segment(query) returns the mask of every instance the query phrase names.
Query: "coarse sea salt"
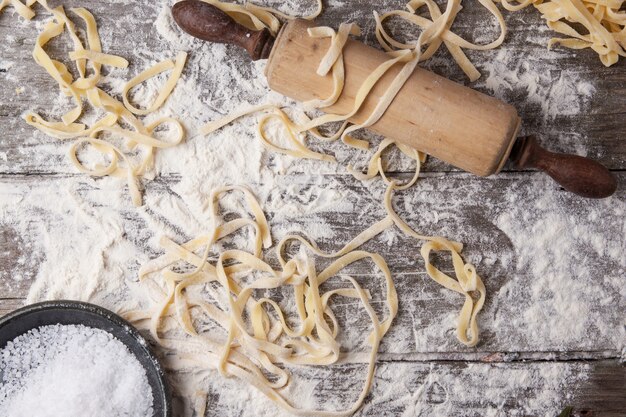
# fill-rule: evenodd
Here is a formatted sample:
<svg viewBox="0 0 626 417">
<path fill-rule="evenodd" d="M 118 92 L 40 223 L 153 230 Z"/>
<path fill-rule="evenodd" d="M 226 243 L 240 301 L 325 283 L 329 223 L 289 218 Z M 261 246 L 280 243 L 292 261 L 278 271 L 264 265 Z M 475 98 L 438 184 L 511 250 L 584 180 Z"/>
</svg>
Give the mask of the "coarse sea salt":
<svg viewBox="0 0 626 417">
<path fill-rule="evenodd" d="M 34 329 L 16 338 L 0 351 L 0 415 L 6 417 L 148 417 L 153 415 L 153 396 L 145 371 L 125 345 L 108 332 L 81 325 L 51 325 Z"/>
</svg>

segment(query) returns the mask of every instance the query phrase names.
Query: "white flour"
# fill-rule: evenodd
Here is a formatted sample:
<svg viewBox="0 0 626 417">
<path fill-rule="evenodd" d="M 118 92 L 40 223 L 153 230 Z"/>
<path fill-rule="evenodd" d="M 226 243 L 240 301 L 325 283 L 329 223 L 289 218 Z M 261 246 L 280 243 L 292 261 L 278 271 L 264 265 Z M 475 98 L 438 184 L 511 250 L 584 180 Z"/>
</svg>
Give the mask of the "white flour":
<svg viewBox="0 0 626 417">
<path fill-rule="evenodd" d="M 487 53 L 488 57 L 481 67 L 484 76 L 476 83 L 480 87 L 485 87 L 494 95 L 504 100 L 523 103 L 521 111 L 538 112 L 538 118 L 544 126 L 549 126 L 557 117 L 574 116 L 587 109 L 591 98 L 595 92 L 595 88 L 592 83 L 574 70 L 559 70 L 559 60 L 570 53 L 561 51 L 542 51 L 540 55 L 534 56 L 525 51 L 507 45 Z M 542 36 L 547 40 L 548 36 Z"/>
<path fill-rule="evenodd" d="M 156 20 L 151 36 L 158 37 L 162 49 L 125 56 L 134 62 L 131 71 L 115 71 L 106 78 L 106 90 L 119 95 L 124 81 L 156 61 L 174 57 L 178 50 L 192 51 L 183 77 L 165 106 L 151 118 L 164 114 L 181 118 L 188 132 L 187 144 L 157 153 L 156 180 L 147 184 L 144 207 L 132 208 L 122 180 L 64 176 L 45 177 L 25 192 L 23 185 L 0 183 L 0 223 L 10 225 L 20 256 L 15 262 L 14 275 L 0 279 L 6 290 L 32 280 L 28 302 L 52 298 L 70 298 L 94 302 L 115 310 L 132 303 L 138 266 L 159 254 L 158 239 L 162 233 L 180 242 L 205 233 L 209 217 L 205 205 L 212 188 L 226 184 L 248 184 L 259 198 L 277 239 L 289 232 L 300 231 L 328 245 L 342 246 L 350 237 L 327 220 L 345 217 L 346 228 L 367 227 L 366 219 L 383 217 L 379 203 L 384 188 L 378 180 L 364 185 L 346 175 L 345 163 L 362 164 L 366 154 L 347 150 L 338 143 L 319 147 L 336 155 L 341 164 L 301 161 L 266 151 L 256 138 L 254 115 L 204 138 L 197 132 L 204 123 L 243 107 L 269 102 L 290 105 L 290 101 L 269 90 L 263 73 L 264 62 L 250 63 L 243 53 L 229 46 L 204 44 L 182 33 L 173 22 L 168 5 L 155 4 L 145 9 L 144 19 Z M 397 202 L 400 213 L 421 227 L 466 242 L 479 271 L 516 271 L 520 274 L 504 278 L 484 273 L 490 300 L 479 322 L 487 334 L 485 350 L 506 351 L 512 346 L 527 351 L 580 350 L 595 347 L 593 337 L 601 337 L 609 351 L 625 345 L 623 328 L 615 329 L 616 317 L 603 317 L 596 306 L 606 303 L 624 304 L 624 225 L 609 239 L 599 221 L 624 218 L 625 202 L 615 199 L 589 203 L 583 214 L 565 216 L 566 209 L 580 201 L 560 194 L 548 179 L 499 191 L 501 199 L 486 200 L 490 230 L 462 233 L 469 201 L 483 203 L 481 184 L 443 189 L 436 177 L 428 176 Z M 570 392 L 567 387 L 586 378 L 588 367 L 568 363 L 507 366 L 476 364 L 464 369 L 441 365 L 431 369 L 425 364 L 380 367 L 371 401 L 362 414 L 375 416 L 381 404 L 397 402 L 406 415 L 446 414 L 482 395 L 495 416 L 500 414 L 506 398 L 529 386 L 547 386 L 546 391 L 519 403 L 519 415 L 556 415 Z M 485 75 L 477 85 L 519 105 L 525 114 L 538 113 L 537 124 L 548 126 L 555 117 L 574 117 L 589 107 L 594 91 L 593 84 L 574 71 L 552 72 L 549 63 L 560 51 L 530 59 L 507 44 L 497 51 L 472 55 Z M 455 319 L 462 301 L 456 294 L 439 288 L 423 276 L 423 264 L 413 261 L 410 277 L 404 272 L 395 274 L 398 284 L 406 286 L 399 299 L 411 317 L 400 317 L 383 343 L 383 354 L 458 351 L 465 354 L 454 338 Z M 254 389 L 222 378 L 212 371 L 202 387 L 209 389 L 209 411 L 212 404 L 225 415 L 275 415 L 277 410 Z M 323 387 L 324 377 L 338 370 L 319 370 L 295 381 L 301 389 L 290 388 L 302 405 L 319 406 L 315 397 L 307 394 Z M 394 245 L 404 242 L 396 230 L 384 234 L 373 249 L 391 257 Z M 137 18 L 129 14 L 123 22 L 100 28 L 105 46 L 117 43 L 116 33 Z M 151 101 L 157 92 L 157 82 L 151 81 L 133 91 L 133 99 L 142 106 Z M 537 187 L 548 190 L 534 204 L 519 202 Z M 606 262 L 614 275 L 597 277 L 595 271 L 598 262 Z M 49 141 L 50 154 L 64 155 L 67 145 Z M 180 391 L 196 392 L 183 377 L 179 375 Z M 407 161 L 392 158 L 393 168 L 407 170 Z M 346 2 L 332 1 L 325 4 L 327 13 Z M 340 398 L 325 405 L 341 407 L 350 401 Z M 61 114 L 66 101 L 61 97 L 53 114 Z M 407 300 L 406 287 L 420 286 Z M 353 392 L 360 384 L 348 383 L 347 391 Z M 37 269 L 36 278 L 20 273 Z M 507 240 L 509 246 L 502 248 L 496 238 Z M 436 389 L 443 389 L 448 395 L 431 394 Z M 407 266 L 390 265 L 393 272 Z M 422 319 L 431 308 L 432 319 Z M 550 37 L 545 31 L 536 36 Z"/>
<path fill-rule="evenodd" d="M 612 216 L 622 220 L 626 214 L 626 202 L 615 199 L 598 202 L 599 211 L 581 207 L 579 215 L 566 213 L 560 197 L 547 193 L 535 201 L 531 210 L 515 203 L 522 197 L 515 194 L 506 195 L 512 207 L 498 217 L 494 223 L 510 238 L 515 251 L 516 261 L 514 266 L 520 275 L 511 277 L 499 290 L 495 300 L 496 308 L 500 310 L 493 323 L 495 328 L 509 326 L 532 329 L 520 336 L 531 345 L 539 344 L 545 349 L 561 350 L 564 346 L 564 340 L 576 340 L 579 347 L 591 349 L 597 345 L 597 341 L 606 338 L 613 341 L 614 346 L 624 346 L 625 338 L 624 328 L 610 329 L 600 320 L 592 319 L 599 308 L 614 306 L 621 312 L 625 306 L 626 292 L 623 284 L 626 273 L 626 259 L 623 253 L 625 245 L 626 223 L 617 224 L 613 235 L 607 236 L 601 216 Z M 594 272 L 594 264 L 601 262 L 612 273 L 600 276 Z M 507 313 L 512 302 L 522 305 L 524 309 L 521 315 Z M 521 282 L 528 275 L 531 281 Z"/>
</svg>

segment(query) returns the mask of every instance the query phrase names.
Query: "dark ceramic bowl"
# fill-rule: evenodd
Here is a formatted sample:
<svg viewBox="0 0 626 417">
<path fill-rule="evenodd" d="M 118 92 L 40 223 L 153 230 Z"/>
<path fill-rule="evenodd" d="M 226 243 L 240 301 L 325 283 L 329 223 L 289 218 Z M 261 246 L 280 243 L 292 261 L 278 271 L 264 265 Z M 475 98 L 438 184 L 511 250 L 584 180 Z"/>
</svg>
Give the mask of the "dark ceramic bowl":
<svg viewBox="0 0 626 417">
<path fill-rule="evenodd" d="M 127 346 L 130 351 L 145 369 L 148 381 L 152 389 L 154 417 L 172 417 L 171 396 L 164 372 L 156 357 L 150 349 L 147 342 L 131 324 L 112 312 L 98 306 L 86 303 L 73 301 L 51 301 L 26 306 L 0 318 L 0 349 L 5 347 L 8 342 L 32 329 L 43 326 L 59 324 L 64 325 L 82 325 L 103 330 L 111 334 Z"/>
</svg>

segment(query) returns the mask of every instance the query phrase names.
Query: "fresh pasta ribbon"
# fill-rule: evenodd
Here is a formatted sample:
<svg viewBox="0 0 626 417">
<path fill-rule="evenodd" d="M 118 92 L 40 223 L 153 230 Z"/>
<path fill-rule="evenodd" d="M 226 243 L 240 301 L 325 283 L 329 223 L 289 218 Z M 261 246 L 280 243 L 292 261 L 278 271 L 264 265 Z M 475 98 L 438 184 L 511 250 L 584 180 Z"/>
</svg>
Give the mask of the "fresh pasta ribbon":
<svg viewBox="0 0 626 417">
<path fill-rule="evenodd" d="M 52 39 L 61 35 L 64 30 L 64 24 L 49 22 L 44 28 L 37 38 L 33 53 L 33 57 L 36 63 L 44 68 L 53 79 L 58 82 L 61 89 L 69 93 L 76 100 L 77 107 L 62 116 L 62 121 L 67 125 L 69 125 L 78 119 L 82 113 L 82 102 L 80 92 L 70 84 L 69 79 L 70 75 L 66 67 L 56 61 L 53 61 L 44 50 L 44 46 Z"/>
<path fill-rule="evenodd" d="M 465 296 L 465 301 L 458 318 L 457 337 L 461 342 L 467 346 L 472 347 L 478 343 L 479 337 L 479 331 L 477 321 L 477 315 L 483 307 L 486 295 L 486 289 L 481 279 L 477 274 L 474 266 L 470 264 L 465 264 L 453 245 L 446 241 L 430 241 L 423 245 L 420 253 L 425 261 L 427 274 L 435 281 L 446 288 L 459 293 Z M 429 256 L 432 251 L 448 251 L 452 254 L 454 268 L 457 279 L 456 280 L 439 270 L 430 263 Z M 475 301 L 471 294 L 473 292 L 479 292 L 479 298 Z M 471 335 L 467 337 L 468 329 Z"/>
<path fill-rule="evenodd" d="M 79 171 L 91 176 L 102 177 L 112 175 L 110 176 L 126 177 L 132 201 L 135 206 L 141 206 L 141 194 L 137 178 L 137 170 L 133 166 L 128 157 L 117 147 L 106 141 L 90 137 L 91 138 L 81 138 L 75 141 L 70 149 L 69 154 L 72 162 Z M 94 168 L 89 168 L 82 164 L 77 156 L 78 148 L 84 144 L 88 144 L 92 146 L 101 153 L 109 156 L 111 160 L 108 166 L 97 166 Z M 126 165 L 125 169 L 117 165 L 120 157 L 123 159 Z"/>
<path fill-rule="evenodd" d="M 384 205 L 388 216 L 403 233 L 418 240 L 425 240 L 420 253 L 426 265 L 426 271 L 430 278 L 444 287 L 464 295 L 466 300 L 459 315 L 457 327 L 457 337 L 460 342 L 469 347 L 475 346 L 479 340 L 479 331 L 477 316 L 483 306 L 486 296 L 486 290 L 481 278 L 477 274 L 474 266 L 470 264 L 465 264 L 460 254 L 463 248 L 461 244 L 439 236 L 429 236 L 418 234 L 393 210 L 392 200 L 393 192 L 398 189 L 392 181 L 387 189 L 384 199 Z M 457 281 L 442 272 L 430 263 L 429 256 L 432 251 L 447 251 L 451 253 Z M 474 300 L 471 293 L 477 291 L 479 295 L 478 300 Z M 467 336 L 468 330 L 472 336 Z"/>
<path fill-rule="evenodd" d="M 23 3 L 19 0 L 2 0 L 0 3 L 0 12 L 6 7 L 10 5 L 14 8 L 16 12 L 26 20 L 31 20 L 35 15 L 35 14 L 30 7 L 34 2 L 33 0 L 29 0 L 25 3 Z"/>
<path fill-rule="evenodd" d="M 175 61 L 169 60 L 165 60 L 142 72 L 128 81 L 124 87 L 122 95 L 124 104 L 131 112 L 137 115 L 146 115 L 154 112 L 163 105 L 175 87 L 177 82 L 181 75 L 188 55 L 184 52 L 180 52 Z M 153 104 L 146 109 L 139 109 L 130 104 L 128 97 L 129 92 L 132 88 L 149 79 L 167 70 L 172 70 L 172 73 L 159 93 Z"/>
<path fill-rule="evenodd" d="M 74 24 L 66 14 L 62 6 L 50 8 L 45 0 L 28 0 L 25 4 L 15 0 L 3 0 L 0 4 L 0 11 L 11 3 L 22 16 L 29 18 L 35 15 L 29 8 L 36 3 L 41 5 L 54 17 L 37 37 L 33 53 L 34 60 L 57 82 L 62 93 L 74 99 L 77 106 L 62 116 L 59 122 L 46 120 L 34 112 L 28 112 L 23 116 L 27 123 L 48 135 L 61 140 L 76 140 L 69 151 L 70 162 L 81 172 L 94 176 L 104 176 L 109 175 L 126 178 L 133 203 L 138 206 L 142 204 L 139 179 L 153 167 L 155 149 L 168 148 L 182 143 L 185 133 L 182 125 L 178 120 L 168 117 L 159 119 L 146 125 L 134 115 L 149 115 L 162 106 L 171 94 L 181 76 L 187 56 L 181 51 L 174 62 L 170 60 L 159 63 L 136 76 L 125 85 L 122 103 L 97 87 L 101 77 L 102 65 L 123 68 L 128 67 L 128 61 L 121 57 L 104 53 L 94 16 L 85 8 L 74 8 L 70 10 L 85 22 L 87 49 L 78 35 Z M 172 73 L 160 91 L 154 103 L 144 110 L 131 105 L 128 96 L 130 89 L 142 82 L 168 69 L 172 69 Z M 44 47 L 53 39 L 67 32 L 72 40 L 75 49 L 69 52 L 69 58 L 76 66 L 79 77 L 75 79 L 65 64 L 49 57 Z M 88 168 L 80 160 L 78 152 L 87 145 L 110 161 L 108 166 Z M 103 110 L 106 115 L 89 127 L 78 121 L 82 115 L 85 98 L 92 107 Z M 172 127 L 170 140 L 162 140 L 155 136 L 155 129 L 166 125 Z M 97 137 L 103 134 L 116 137 L 122 140 L 121 147 Z M 132 161 L 124 150 L 138 150 L 141 158 L 138 162 Z M 120 127 L 122 121 L 130 125 L 133 130 Z M 121 158 L 123 166 L 118 164 Z M 91 67 L 91 74 L 86 74 Z"/>
<path fill-rule="evenodd" d="M 323 7 L 322 0 L 316 0 L 316 10 L 309 15 L 299 16 L 288 15 L 273 8 L 260 6 L 247 2 L 243 5 L 215 0 L 201 0 L 216 7 L 223 11 L 237 22 L 252 30 L 261 30 L 267 28 L 274 36 L 279 32 L 281 24 L 276 16 L 289 20 L 297 18 L 312 20 L 321 14 Z"/>
<path fill-rule="evenodd" d="M 333 91 L 327 99 L 312 100 L 303 103 L 303 106 L 308 109 L 331 107 L 339 98 L 344 88 L 345 76 L 345 71 L 343 55 L 343 49 L 350 35 L 359 36 L 361 32 L 358 25 L 342 23 L 337 34 L 332 28 L 326 27 L 316 27 L 307 29 L 310 37 L 319 38 L 331 37 L 331 47 L 320 63 L 317 73 L 321 76 L 326 76 L 332 69 L 333 85 Z"/>
<path fill-rule="evenodd" d="M 610 0 L 606 1 L 594 0 L 552 0 L 548 1 L 532 0 L 515 0 L 511 2 L 507 0 L 499 0 L 504 8 L 511 11 L 517 11 L 532 5 L 541 13 L 550 29 L 566 37 L 549 39 L 548 48 L 558 45 L 573 49 L 580 49 L 589 48 L 595 51 L 604 65 L 608 67 L 616 63 L 620 56 L 626 58 L 626 15 L 623 11 L 624 0 Z M 585 31 L 581 31 L 579 27 L 583 27 Z"/>
<path fill-rule="evenodd" d="M 421 166 L 421 163 L 425 162 L 426 155 L 421 153 L 414 149 L 400 143 L 398 143 L 391 139 L 387 138 L 381 142 L 378 149 L 371 158 L 366 173 L 358 172 L 350 165 L 346 168 L 354 177 L 362 181 L 370 180 L 380 175 L 380 176 L 387 185 L 395 184 L 395 189 L 400 190 L 404 190 L 409 188 L 415 184 L 419 178 Z M 400 185 L 389 179 L 383 167 L 382 159 L 382 155 L 385 150 L 393 145 L 397 146 L 403 154 L 412 159 L 416 162 L 416 167 L 414 175 L 407 183 Z"/>
<path fill-rule="evenodd" d="M 428 48 L 420 55 L 420 60 L 427 60 L 437 51 L 443 42 L 454 59 L 472 82 L 478 79 L 480 74 L 464 53 L 461 48 L 480 50 L 494 49 L 503 42 L 506 34 L 506 26 L 502 15 L 491 0 L 478 0 L 496 19 L 500 27 L 500 36 L 494 41 L 485 45 L 478 45 L 467 41 L 453 33 L 450 29 L 461 7 L 461 0 L 448 0 L 446 12 L 442 14 L 437 4 L 431 0 L 412 0 L 407 5 L 408 12 L 400 10 L 391 11 L 380 15 L 374 11 L 376 26 L 376 37 L 383 48 L 388 51 L 398 50 L 415 49 L 418 44 L 408 44 L 397 41 L 384 29 L 383 22 L 390 17 L 396 16 L 419 27 L 424 31 L 434 28 L 437 28 L 428 40 L 424 39 L 421 44 L 429 44 Z M 431 16 L 431 20 L 416 14 L 425 5 Z"/>
</svg>

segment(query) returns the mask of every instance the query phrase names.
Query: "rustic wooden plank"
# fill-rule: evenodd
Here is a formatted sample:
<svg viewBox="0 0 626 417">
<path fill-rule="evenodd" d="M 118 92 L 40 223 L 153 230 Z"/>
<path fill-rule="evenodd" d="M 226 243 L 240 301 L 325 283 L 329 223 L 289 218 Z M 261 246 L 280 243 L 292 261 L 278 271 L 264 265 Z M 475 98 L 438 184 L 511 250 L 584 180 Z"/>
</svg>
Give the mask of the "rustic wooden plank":
<svg viewBox="0 0 626 417">
<path fill-rule="evenodd" d="M 0 301 L 0 317 L 1 317 L 23 306 L 25 301 L 24 299 L 16 298 L 2 298 Z"/>
<path fill-rule="evenodd" d="M 9 48 L 5 48 L 0 57 L 0 125 L 6 133 L 0 147 L 0 173 L 74 173 L 65 156 L 68 145 L 51 139 L 27 126 L 19 116 L 29 109 L 34 109 L 47 116 L 58 116 L 71 105 L 69 100 L 60 96 L 54 82 L 38 67 L 34 65 L 30 56 L 37 28 L 5 11 L 0 17 L 0 36 L 6 37 Z M 495 93 L 517 106 L 524 120 L 524 133 L 541 133 L 543 142 L 555 150 L 582 153 L 598 159 L 613 169 L 625 169 L 626 151 L 622 139 L 626 131 L 622 122 L 626 106 L 624 90 L 626 83 L 625 59 L 608 69 L 602 66 L 594 53 L 586 50 L 575 54 L 567 51 L 553 58 L 552 69 L 556 77 L 562 70 L 583 74 L 596 85 L 597 92 L 578 115 L 558 117 L 553 121 L 546 122 L 537 103 L 527 101 L 522 86 Z M 105 50 L 130 58 L 131 66 L 128 71 L 113 70 L 114 76 L 125 79 L 161 55 L 164 49 L 180 48 L 163 40 L 153 24 L 163 7 L 159 3 L 121 2 L 74 1 L 64 2 L 68 7 L 80 4 L 92 10 L 100 23 Z M 524 59 L 540 64 L 545 48 L 544 42 L 528 42 L 528 35 L 546 32 L 538 12 L 530 9 L 507 15 L 510 34 L 505 46 L 511 50 L 524 50 Z M 336 26 L 348 17 L 364 26 L 365 41 L 374 45 L 372 10 L 371 2 L 346 3 L 338 2 L 328 6 L 320 22 Z M 483 26 L 484 12 L 478 3 L 469 3 L 463 7 L 462 19 L 454 27 L 461 35 L 485 37 L 485 29 L 476 33 L 476 25 Z M 206 88 L 207 92 L 212 90 L 211 78 L 200 72 L 191 70 L 203 54 L 213 54 L 215 47 L 195 41 L 193 53 L 189 62 L 187 74 Z M 467 82 L 458 68 L 451 64 L 447 52 L 442 51 L 432 63 L 425 64 L 437 72 L 461 82 Z M 243 53 L 229 47 L 230 68 L 250 68 L 250 63 Z M 143 16 L 133 19 L 133 30 L 128 41 L 120 42 L 115 33 L 127 29 L 123 19 L 118 16 Z M 498 51 L 469 53 L 479 68 L 497 57 Z M 206 100 L 206 121 L 214 116 L 211 108 L 219 107 L 222 96 Z M 57 42 L 50 45 L 51 54 L 59 56 L 69 48 L 67 44 Z M 425 169 L 433 171 L 446 171 L 452 169 L 445 164 L 432 161 Z M 386 10 L 401 6 L 397 1 L 388 0 L 375 6 L 377 10 Z M 340 159 L 348 158 L 353 151 L 331 147 L 334 152 L 341 152 Z M 261 85 L 255 99 L 260 100 L 266 93 L 265 87 Z M 490 92 L 480 81 L 474 87 Z M 232 96 L 238 96 L 238 87 L 232 84 Z M 392 169 L 403 170 L 403 166 L 392 166 Z M 19 95 L 15 89 L 26 87 Z"/>
<path fill-rule="evenodd" d="M 625 367 L 614 361 L 588 361 L 570 360 L 564 363 L 556 362 L 567 358 L 552 355 L 552 362 L 539 362 L 518 357 L 500 364 L 504 356 L 490 356 L 488 364 L 470 364 L 459 358 L 457 363 L 434 357 L 399 362 L 383 353 L 379 356 L 374 387 L 360 415 L 380 415 L 385 412 L 408 413 L 419 403 L 424 408 L 442 407 L 440 388 L 448 392 L 450 410 L 464 410 L 464 415 L 486 415 L 483 413 L 510 410 L 527 415 L 546 415 L 555 415 L 566 406 L 574 407 L 572 417 L 615 417 L 622 416 L 626 378 Z M 315 398 L 328 398 L 336 406 L 343 406 L 356 397 L 358 386 L 354 384 L 346 385 L 344 381 L 351 375 L 362 371 L 362 366 L 352 365 L 340 365 L 327 368 L 322 375 L 301 369 L 296 370 L 295 388 L 290 388 L 297 393 L 299 381 L 307 381 L 321 391 L 311 397 Z M 235 409 L 223 398 L 213 391 L 239 393 L 257 407 L 269 405 L 265 399 L 253 390 L 233 380 L 226 380 L 216 374 L 209 381 L 197 387 L 208 391 L 208 416 L 245 414 L 245 406 L 241 402 Z M 0 316 L 22 306 L 22 300 L 0 299 Z M 497 384 L 495 390 L 489 380 L 506 377 L 513 382 L 522 376 L 526 383 L 525 387 L 503 384 Z M 533 401 L 533 396 L 550 395 L 554 397 L 552 406 Z M 473 383 L 460 390 L 455 385 L 454 380 L 465 381 L 472 378 L 471 374 L 475 374 Z M 566 380 L 550 378 L 551 371 L 562 376 L 565 368 Z M 422 396 L 415 395 L 420 386 L 427 388 Z M 518 395 L 522 390 L 531 397 Z M 463 393 L 464 399 L 457 398 L 458 393 Z M 338 390 L 343 393 L 337 401 Z M 186 378 L 183 374 L 173 378 Z M 392 392 L 391 384 L 397 385 Z M 270 413 L 276 415 L 276 409 Z"/>
<path fill-rule="evenodd" d="M 420 397 L 408 398 L 411 393 L 411 387 L 418 388 L 423 385 L 429 389 L 436 388 L 438 383 L 447 392 L 451 403 L 447 405 L 452 410 L 464 409 L 470 415 L 485 415 L 480 413 L 502 409 L 523 411 L 529 415 L 540 412 L 547 413 L 547 409 L 532 409 L 532 395 L 552 395 L 556 404 L 553 415 L 564 406 L 574 406 L 572 417 L 613 417 L 622 416 L 626 378 L 625 367 L 614 361 L 584 362 L 555 363 L 563 358 L 553 357 L 551 362 L 522 361 L 514 363 L 479 365 L 460 362 L 441 361 L 431 358 L 408 362 L 397 362 L 382 354 L 379 359 L 374 388 L 360 415 L 378 415 L 382 412 L 408 413 L 415 404 L 414 399 L 425 408 L 440 406 L 441 401 L 436 389 Z M 358 387 L 353 384 L 347 387 L 343 381 L 352 374 L 358 375 L 362 367 L 354 365 L 342 365 L 329 368 L 322 374 L 296 370 L 296 388 L 291 389 L 297 392 L 299 378 L 313 384 L 322 390 L 313 397 L 328 398 L 336 407 L 345 404 L 356 396 Z M 239 414 L 218 395 L 211 394 L 212 389 L 227 390 L 250 392 L 256 406 L 267 401 L 248 387 L 241 387 L 238 382 L 223 379 L 216 374 L 208 384 L 200 384 L 200 388 L 208 390 L 210 405 L 207 416 Z M 520 387 L 500 383 L 494 393 L 493 384 L 485 382 L 494 378 L 494 374 L 515 381 L 523 374 L 526 381 L 525 392 L 532 392 L 531 397 L 519 396 Z M 20 307 L 23 300 L 0 300 L 0 316 Z M 562 375 L 560 368 L 568 368 L 567 379 L 563 381 L 550 379 L 550 371 L 560 370 L 555 374 Z M 476 381 L 460 390 L 453 384 L 455 379 L 465 381 L 471 379 L 473 374 Z M 401 381 L 401 385 L 390 392 L 389 384 L 396 384 Z M 467 397 L 460 400 L 455 396 L 460 391 Z M 339 388 L 343 394 L 339 396 L 341 403 L 336 399 Z M 480 381 L 481 374 L 488 376 Z"/>
<path fill-rule="evenodd" d="M 572 417 L 579 417 L 599 416 L 608 417 L 620 417 L 624 415 L 626 400 L 626 367 L 623 360 L 621 364 L 614 362 L 601 362 L 594 365 L 593 371 L 586 383 L 581 385 L 577 389 L 576 399 L 572 402 L 573 410 Z"/>
<path fill-rule="evenodd" d="M 394 200 L 397 210 L 413 227 L 426 233 L 440 233 L 467 243 L 465 258 L 475 263 L 487 286 L 489 297 L 481 319 L 483 340 L 477 352 L 590 352 L 591 357 L 618 357 L 623 341 L 621 326 L 624 301 L 620 295 L 619 276 L 623 276 L 623 261 L 585 248 L 587 239 L 560 242 L 567 251 L 584 251 L 585 261 L 536 271 L 522 264 L 516 237 L 499 228 L 498 218 L 509 213 L 514 216 L 526 213 L 534 218 L 553 218 L 555 212 L 567 217 L 589 235 L 590 243 L 599 236 L 621 248 L 624 244 L 623 217 L 611 213 L 612 204 L 617 212 L 623 209 L 624 191 L 620 190 L 615 199 L 585 202 L 568 193 L 546 189 L 547 181 L 538 175 L 511 172 L 492 179 L 476 179 L 467 174 L 429 174 L 411 190 Z M 98 181 L 72 176 L 28 177 L 6 176 L 2 179 L 9 182 L 0 200 L 5 202 L 0 219 L 5 236 L 20 236 L 20 245 L 29 248 L 26 258 L 35 260 L 15 265 L 11 256 L 0 261 L 8 297 L 26 297 L 27 284 L 15 286 L 8 278 L 17 273 L 27 277 L 53 273 L 55 266 L 45 262 L 46 255 L 39 239 L 60 240 L 59 233 L 87 234 L 106 218 L 106 227 L 125 231 L 115 245 L 92 248 L 85 254 L 65 245 L 53 249 L 68 254 L 73 270 L 107 275 L 120 273 L 132 281 L 141 263 L 159 253 L 155 237 L 163 233 L 178 241 L 184 241 L 204 232 L 202 222 L 194 225 L 189 213 L 195 202 L 182 199 L 175 194 L 181 178 L 160 179 L 147 185 L 145 209 L 138 211 L 129 204 L 127 194 L 119 191 L 120 181 Z M 276 178 L 271 195 L 259 195 L 274 231 L 275 242 L 288 232 L 318 233 L 320 246 L 326 250 L 338 249 L 363 229 L 385 216 L 379 201 L 384 190 L 379 181 L 363 184 L 344 175 L 311 176 L 297 175 Z M 418 254 L 420 243 L 390 231 L 363 248 L 383 254 L 391 268 L 400 297 L 400 313 L 381 347 L 381 352 L 398 355 L 435 352 L 467 354 L 477 351 L 459 345 L 454 336 L 454 321 L 463 299 L 440 287 L 425 275 L 422 261 Z M 365 315 L 351 302 L 337 301 L 337 317 L 345 328 L 341 339 L 347 346 L 362 349 L 366 346 L 359 335 L 367 331 Z M 568 323 L 569 315 L 553 311 L 552 301 L 569 296 L 586 313 L 585 320 L 604 324 L 599 328 L 591 325 L 575 334 L 554 338 L 552 326 Z M 346 270 L 381 299 L 384 288 L 369 264 L 359 264 Z M 91 268 L 111 251 L 118 250 L 119 244 L 137 254 L 137 263 Z M 574 276 L 569 288 L 551 288 L 541 300 L 531 295 L 549 283 L 540 273 Z M 537 322 L 525 320 L 525 313 L 540 307 L 548 315 Z M 540 246 L 536 256 L 563 257 L 559 250 Z M 292 216 L 276 210 L 285 204 L 294 205 Z M 42 203 L 43 197 L 54 200 L 55 192 L 63 205 Z M 524 199 L 511 199 L 500 190 L 513 189 L 512 197 L 524 195 Z M 322 202 L 307 214 L 306 201 Z M 518 230 L 530 239 L 534 231 Z M 362 213 L 357 220 L 352 214 L 356 209 Z M 175 215 L 166 207 L 179 207 Z M 73 200 L 62 199 L 68 192 Z M 378 301 L 374 305 L 381 310 L 383 305 Z M 617 331 L 604 332 L 605 326 Z M 9 243 L 5 252 L 13 253 Z M 451 273 L 444 261 L 442 268 Z M 595 219 L 604 217 L 599 225 Z M 622 181 L 626 174 L 618 173 Z M 94 207 L 85 213 L 84 207 Z"/>
<path fill-rule="evenodd" d="M 575 407 L 574 416 L 621 416 L 623 403 L 624 368 L 614 362 L 592 364 L 581 362 L 547 363 L 485 364 L 475 364 L 447 362 L 415 363 L 382 362 L 377 368 L 372 391 L 357 416 L 461 415 L 471 417 L 515 415 L 520 416 L 556 416 L 567 406 Z M 322 406 L 325 410 L 343 408 L 357 398 L 361 385 L 353 382 L 363 371 L 363 366 L 341 365 L 314 371 L 305 369 L 294 372 L 292 385 L 286 392 L 298 407 Z M 269 401 L 250 388 L 242 385 L 235 379 L 224 380 L 216 372 L 210 371 L 201 387 L 208 392 L 207 416 L 236 415 L 268 415 L 285 416 L 289 414 L 272 409 Z M 601 391 L 591 387 L 596 378 L 608 377 L 618 385 L 607 386 Z"/>
</svg>

